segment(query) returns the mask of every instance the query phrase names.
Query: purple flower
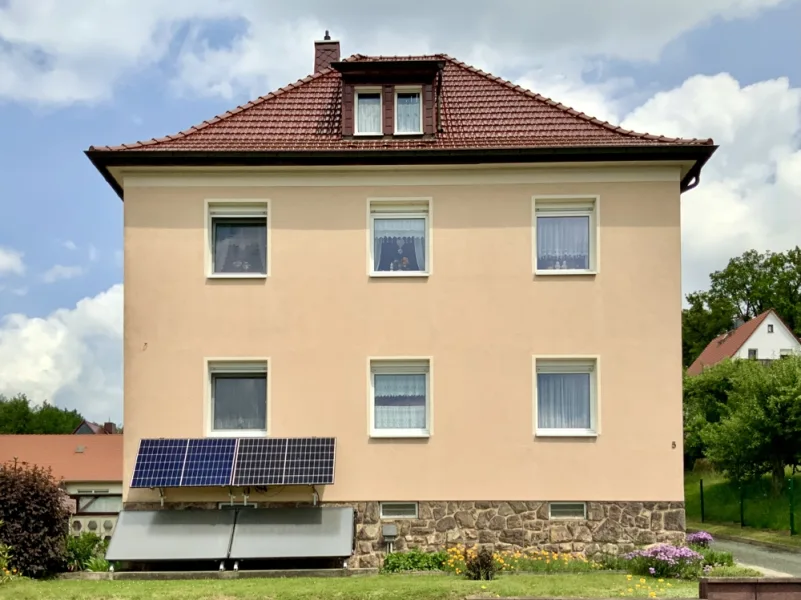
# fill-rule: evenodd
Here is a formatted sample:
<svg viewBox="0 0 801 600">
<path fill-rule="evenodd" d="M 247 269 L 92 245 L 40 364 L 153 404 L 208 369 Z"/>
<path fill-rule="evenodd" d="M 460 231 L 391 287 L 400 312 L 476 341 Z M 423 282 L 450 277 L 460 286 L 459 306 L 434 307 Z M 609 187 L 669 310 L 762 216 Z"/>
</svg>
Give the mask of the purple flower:
<svg viewBox="0 0 801 600">
<path fill-rule="evenodd" d="M 655 575 L 656 571 L 653 567 L 649 567 L 649 569 L 648 570 L 651 575 Z"/>
<path fill-rule="evenodd" d="M 712 535 L 705 531 L 700 531 L 695 533 L 689 534 L 686 539 L 688 544 L 694 544 L 702 546 L 707 546 L 714 541 Z"/>
</svg>

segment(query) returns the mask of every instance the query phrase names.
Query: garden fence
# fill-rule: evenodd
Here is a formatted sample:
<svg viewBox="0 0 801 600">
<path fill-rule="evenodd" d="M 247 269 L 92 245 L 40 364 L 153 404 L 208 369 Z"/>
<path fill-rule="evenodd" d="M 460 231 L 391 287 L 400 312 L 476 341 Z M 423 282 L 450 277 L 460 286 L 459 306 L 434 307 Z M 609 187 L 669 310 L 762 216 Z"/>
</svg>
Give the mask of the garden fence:
<svg viewBox="0 0 801 600">
<path fill-rule="evenodd" d="M 700 505 L 700 519 L 702 523 L 737 523 L 741 526 L 780 531 L 789 531 L 791 535 L 797 535 L 796 514 L 800 507 L 801 499 L 796 491 L 799 483 L 792 477 L 785 479 L 780 490 L 775 490 L 769 477 L 750 482 L 739 483 L 714 481 L 705 488 L 703 479 L 699 479 Z"/>
</svg>

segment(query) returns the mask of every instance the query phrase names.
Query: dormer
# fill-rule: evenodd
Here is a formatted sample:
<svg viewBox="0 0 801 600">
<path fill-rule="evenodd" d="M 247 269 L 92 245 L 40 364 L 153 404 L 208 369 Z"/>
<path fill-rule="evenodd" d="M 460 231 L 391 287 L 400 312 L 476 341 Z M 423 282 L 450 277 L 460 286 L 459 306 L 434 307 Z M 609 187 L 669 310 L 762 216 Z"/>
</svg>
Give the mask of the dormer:
<svg viewBox="0 0 801 600">
<path fill-rule="evenodd" d="M 441 60 L 416 59 L 412 60 L 390 60 L 377 61 L 365 60 L 352 60 L 332 63 L 331 67 L 341 73 L 342 87 L 342 136 L 347 139 L 406 138 L 434 137 L 438 128 L 437 107 L 441 85 L 441 74 L 445 63 Z"/>
</svg>

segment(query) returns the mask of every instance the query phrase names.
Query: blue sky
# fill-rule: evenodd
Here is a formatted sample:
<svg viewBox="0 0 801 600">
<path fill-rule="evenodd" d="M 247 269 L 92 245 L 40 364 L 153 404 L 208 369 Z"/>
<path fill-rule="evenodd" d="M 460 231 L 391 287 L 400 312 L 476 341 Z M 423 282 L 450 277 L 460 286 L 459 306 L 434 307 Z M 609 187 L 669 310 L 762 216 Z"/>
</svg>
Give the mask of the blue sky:
<svg viewBox="0 0 801 600">
<path fill-rule="evenodd" d="M 789 224 L 801 220 L 801 42 L 801 0 L 653 0 L 649 3 L 621 0 L 599 3 L 582 0 L 527 2 L 507 0 L 490 9 L 478 2 L 424 4 L 428 17 L 380 14 L 392 9 L 357 0 L 343 0 L 335 16 L 323 0 L 293 3 L 220 0 L 120 1 L 115 13 L 96 0 L 60 4 L 37 0 L 0 0 L 0 129 L 6 142 L 0 146 L 0 393 L 26 392 L 38 402 L 45 399 L 78 408 L 92 418 L 121 420 L 122 204 L 82 153 L 92 144 L 114 144 L 174 133 L 310 73 L 314 41 L 327 27 L 342 42 L 343 54 L 445 52 L 584 111 L 634 129 L 665 134 L 715 137 L 723 146 L 708 168 L 701 188 L 684 196 L 684 292 L 705 286 L 708 273 L 747 248 L 782 250 L 801 241 Z"/>
</svg>

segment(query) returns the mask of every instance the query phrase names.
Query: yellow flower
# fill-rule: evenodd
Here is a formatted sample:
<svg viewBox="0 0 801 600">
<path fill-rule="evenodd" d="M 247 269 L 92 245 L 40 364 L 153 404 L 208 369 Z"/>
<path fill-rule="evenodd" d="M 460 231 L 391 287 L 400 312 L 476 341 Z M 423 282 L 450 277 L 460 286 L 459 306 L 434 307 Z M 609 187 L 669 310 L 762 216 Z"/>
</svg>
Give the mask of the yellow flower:
<svg viewBox="0 0 801 600">
<path fill-rule="evenodd" d="M 633 592 L 633 589 L 632 588 L 628 588 L 628 592 L 631 593 Z"/>
<path fill-rule="evenodd" d="M 658 583 L 663 583 L 664 581 L 664 579 L 660 578 L 659 580 L 658 578 Z"/>
<path fill-rule="evenodd" d="M 672 587 L 672 584 L 671 583 L 667 583 L 668 588 L 669 587 Z"/>
<path fill-rule="evenodd" d="M 628 581 L 631 581 L 632 577 L 633 576 L 629 574 L 629 575 L 626 576 Z"/>
<path fill-rule="evenodd" d="M 640 583 L 642 584 L 646 583 L 646 580 L 644 578 L 640 578 Z"/>
<path fill-rule="evenodd" d="M 652 592 L 649 593 L 649 597 L 654 598 L 656 597 L 656 593 L 652 591 Z"/>
<path fill-rule="evenodd" d="M 482 584 L 481 589 L 486 589 L 486 587 L 487 586 L 483 585 Z"/>
</svg>

